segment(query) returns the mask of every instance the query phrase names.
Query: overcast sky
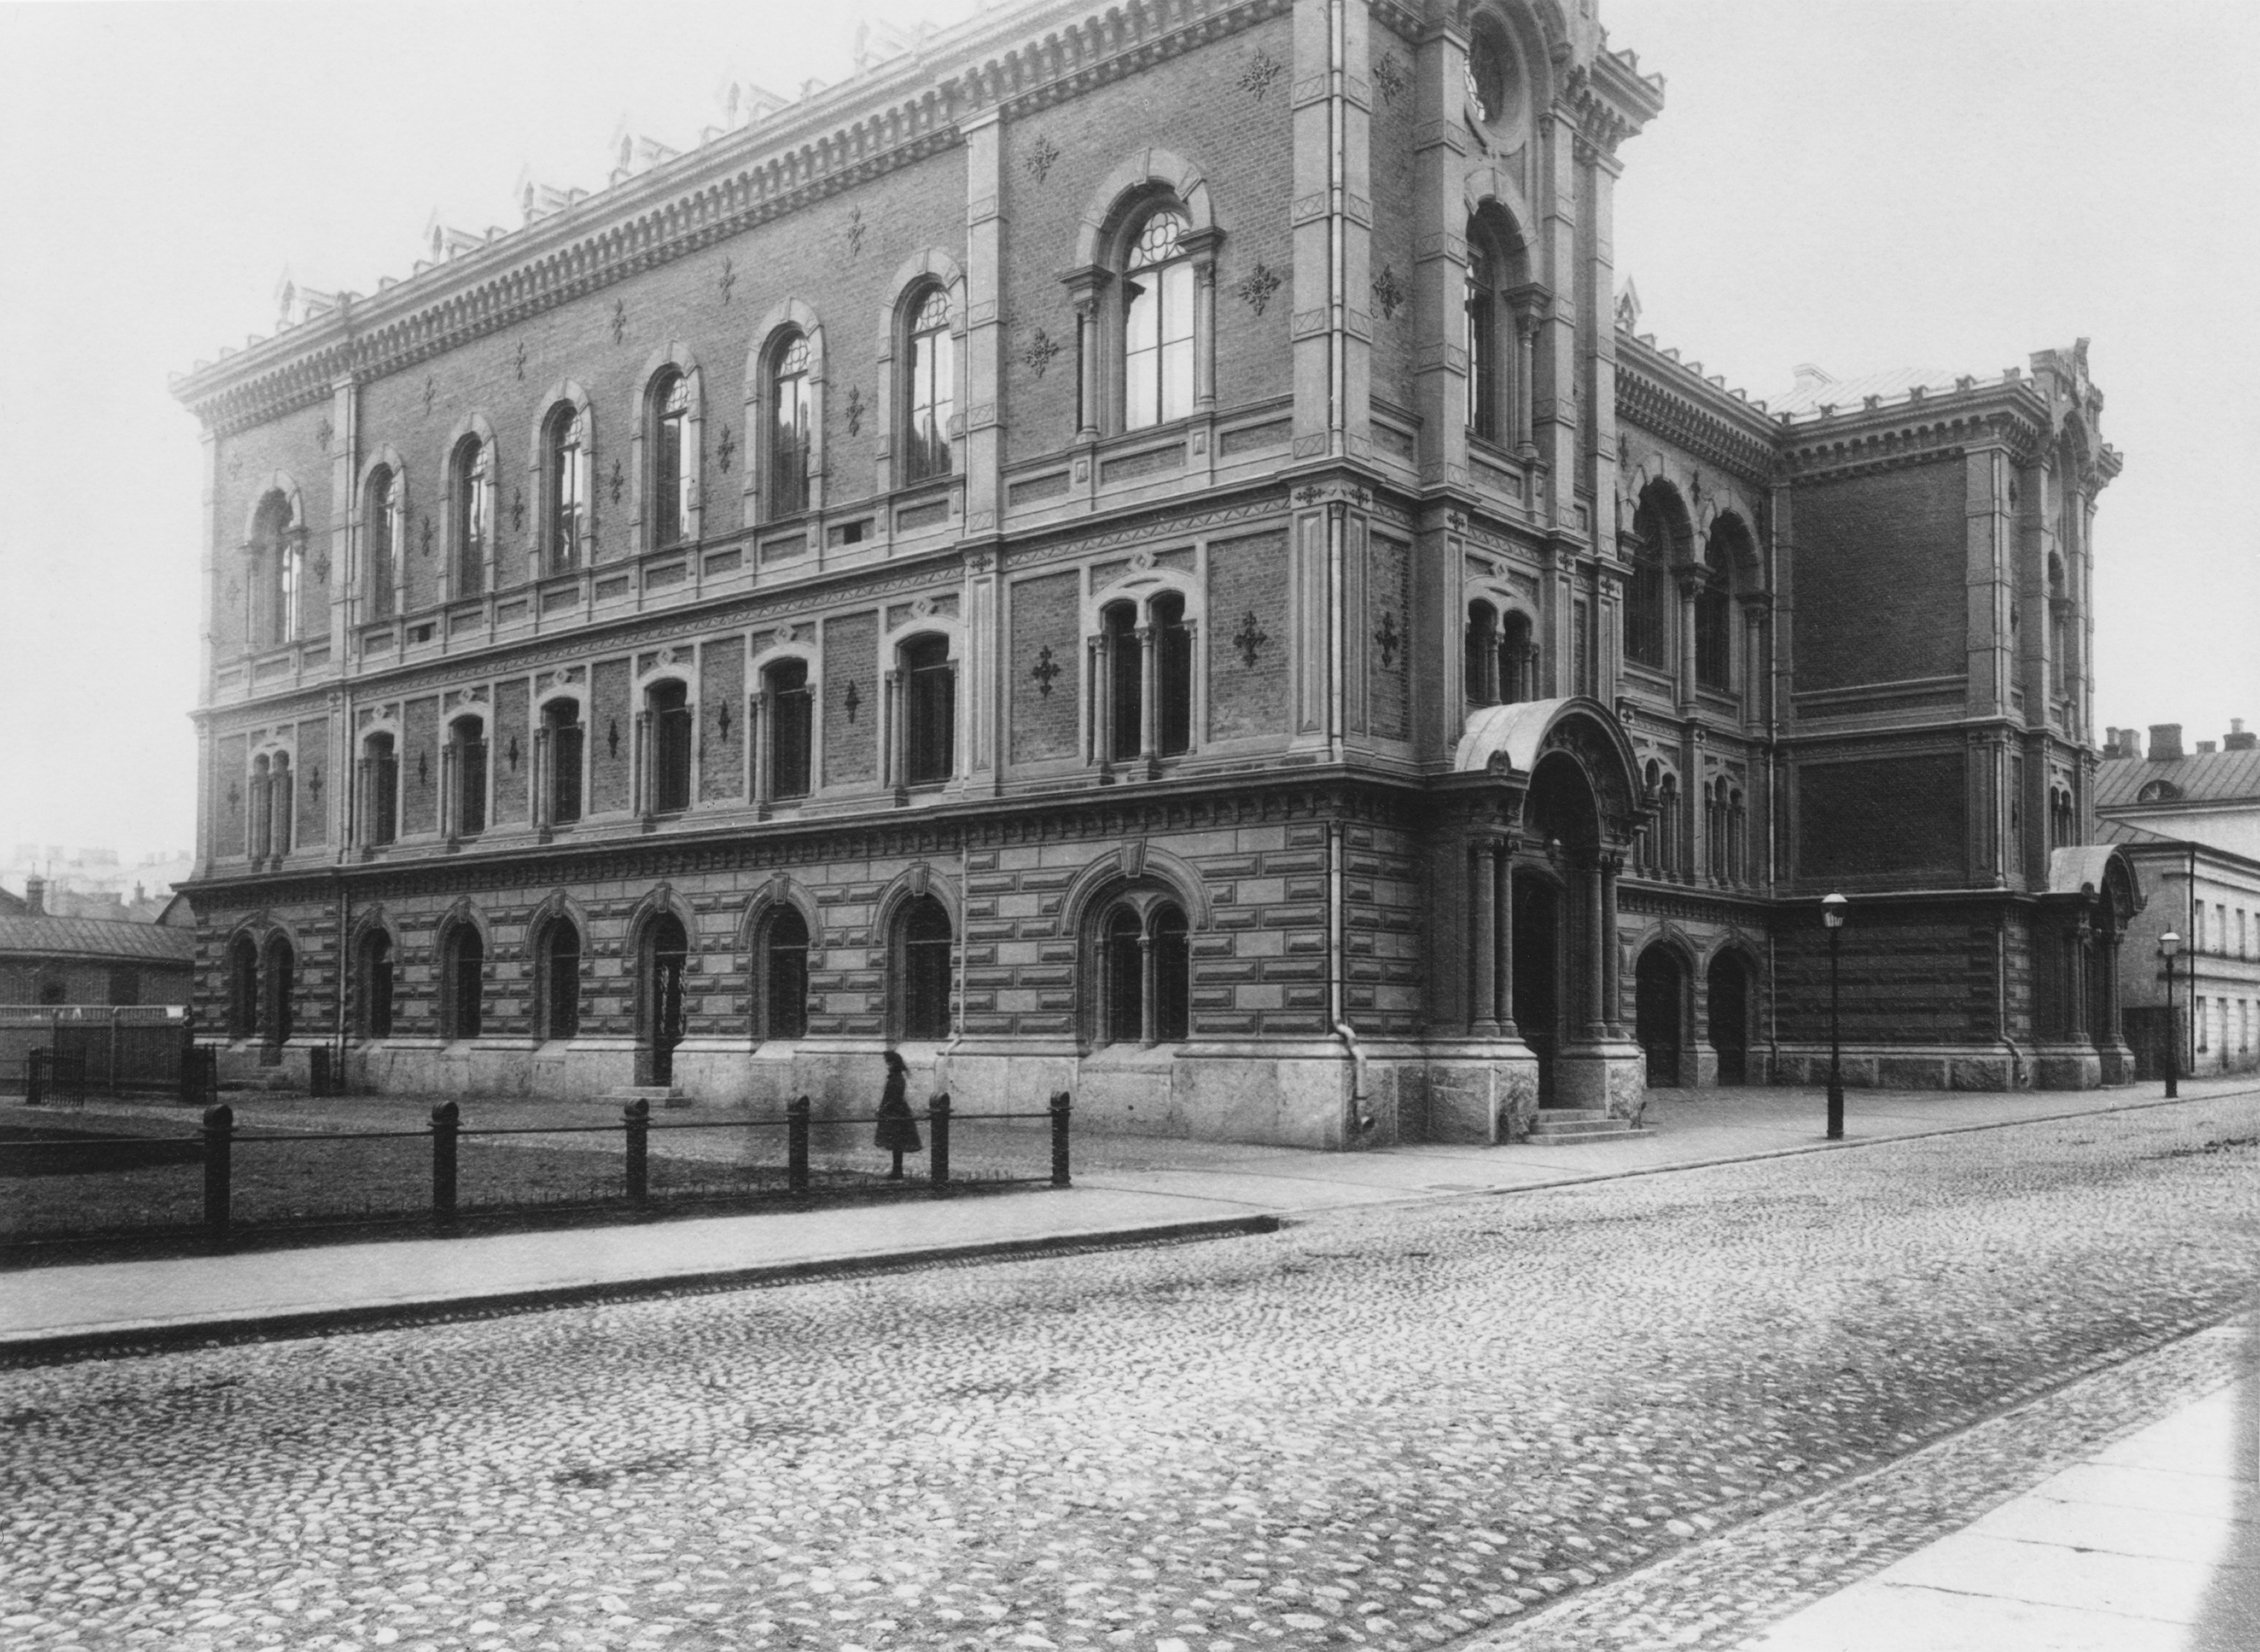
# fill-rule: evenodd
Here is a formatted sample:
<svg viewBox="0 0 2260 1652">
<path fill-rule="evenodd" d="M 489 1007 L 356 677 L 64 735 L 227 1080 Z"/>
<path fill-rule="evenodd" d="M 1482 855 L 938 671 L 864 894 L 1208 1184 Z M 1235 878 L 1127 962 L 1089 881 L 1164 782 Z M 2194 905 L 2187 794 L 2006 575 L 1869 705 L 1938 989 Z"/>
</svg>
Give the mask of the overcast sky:
<svg viewBox="0 0 2260 1652">
<path fill-rule="evenodd" d="M 599 186 L 622 125 L 683 147 L 718 117 L 717 89 L 735 76 L 791 95 L 807 77 L 845 78 L 859 20 L 960 19 L 966 0 L 834 4 L 107 4 L 0 5 L 0 855 L 18 841 L 116 847 L 129 858 L 192 841 L 199 497 L 197 426 L 168 394 L 166 377 L 273 325 L 277 281 L 369 291 L 380 275 L 406 275 L 433 211 L 457 226 L 514 225 L 518 180 Z M 2249 386 L 2260 365 L 2250 293 L 2260 215 L 2260 8 L 2222 4 L 1600 0 L 1613 40 L 1670 78 L 1665 113 L 1623 149 L 1616 222 L 1619 275 L 1637 281 L 1645 330 L 1762 398 L 1810 361 L 1841 376 L 1910 364 L 1987 375 L 2085 335 L 2125 475 L 2105 494 L 2097 529 L 2098 724 L 2184 722 L 2192 741 L 2260 714 L 2260 518 L 2242 497 L 2259 437 Z"/>
</svg>

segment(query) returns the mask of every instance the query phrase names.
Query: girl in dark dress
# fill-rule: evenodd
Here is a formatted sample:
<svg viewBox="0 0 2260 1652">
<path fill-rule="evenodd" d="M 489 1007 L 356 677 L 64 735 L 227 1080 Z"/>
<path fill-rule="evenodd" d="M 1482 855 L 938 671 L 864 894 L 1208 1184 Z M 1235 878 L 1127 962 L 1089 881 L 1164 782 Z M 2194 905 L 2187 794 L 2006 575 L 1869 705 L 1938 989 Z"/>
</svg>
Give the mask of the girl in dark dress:
<svg viewBox="0 0 2260 1652">
<path fill-rule="evenodd" d="M 890 1049 L 883 1055 L 889 1072 L 878 1108 L 875 1141 L 880 1148 L 891 1151 L 894 1159 L 889 1179 L 902 1179 L 904 1154 L 921 1151 L 922 1145 L 914 1114 L 906 1099 L 908 1069 L 900 1055 Z"/>
</svg>

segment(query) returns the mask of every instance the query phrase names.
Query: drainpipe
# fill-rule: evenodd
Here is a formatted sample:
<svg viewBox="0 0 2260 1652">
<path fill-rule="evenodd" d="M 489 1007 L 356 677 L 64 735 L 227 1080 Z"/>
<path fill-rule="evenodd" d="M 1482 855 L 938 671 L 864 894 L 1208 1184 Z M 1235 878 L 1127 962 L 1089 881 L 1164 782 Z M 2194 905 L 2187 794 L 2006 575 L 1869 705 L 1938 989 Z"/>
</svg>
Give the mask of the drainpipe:
<svg viewBox="0 0 2260 1652">
<path fill-rule="evenodd" d="M 333 866 L 331 874 L 336 890 L 338 914 L 336 955 L 337 976 L 333 1013 L 334 1066 L 331 1082 L 340 1093 L 343 1093 L 344 1067 L 346 1059 L 350 962 L 350 894 L 341 869 Z"/>
<path fill-rule="evenodd" d="M 1346 208 L 1346 75 L 1347 43 L 1346 0 L 1329 0 L 1328 52 L 1329 191 L 1328 195 L 1329 275 L 1332 298 L 1329 333 L 1329 447 L 1338 454 L 1347 450 L 1344 437 L 1347 416 L 1346 333 L 1347 321 L 1345 223 Z"/>
<path fill-rule="evenodd" d="M 1373 1130 L 1376 1121 L 1370 1110 L 1366 1058 L 1355 1032 L 1348 1020 L 1346 1003 L 1346 940 L 1344 873 L 1341 825 L 1339 819 L 1330 823 L 1328 839 L 1329 1021 L 1334 1036 L 1341 1041 L 1352 1069 L 1352 1096 L 1345 1141 L 1354 1144 Z"/>
<path fill-rule="evenodd" d="M 2184 930 L 2191 962 L 2189 972 L 2189 1002 L 2192 1012 L 2190 1031 L 2186 1039 L 2182 1038 L 2178 1028 L 2170 1026 L 2168 1033 L 2184 1044 L 2181 1073 L 2193 1076 L 2196 1068 L 2197 1041 L 2196 986 L 2199 949 L 2195 944 L 2199 930 L 2194 917 L 2200 905 L 2196 898 L 2198 845 L 2192 840 L 2188 846 L 2188 873 L 2185 897 L 2186 912 Z"/>
</svg>

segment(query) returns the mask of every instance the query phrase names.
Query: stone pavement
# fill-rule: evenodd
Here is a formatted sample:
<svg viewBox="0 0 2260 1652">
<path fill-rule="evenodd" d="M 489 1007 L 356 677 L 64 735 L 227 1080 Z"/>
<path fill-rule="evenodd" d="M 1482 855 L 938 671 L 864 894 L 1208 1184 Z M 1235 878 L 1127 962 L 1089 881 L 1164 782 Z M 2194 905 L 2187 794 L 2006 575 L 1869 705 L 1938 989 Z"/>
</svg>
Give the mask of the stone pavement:
<svg viewBox="0 0 2260 1652">
<path fill-rule="evenodd" d="M 1966 1131 L 2171 1105 L 2154 1084 L 2089 1092 L 1849 1091 L 1846 1141 L 1823 1140 L 1821 1092 L 1790 1087 L 1653 1091 L 1646 1135 L 1589 1142 L 1498 1148 L 1418 1143 L 1372 1153 L 1336 1154 L 1168 1138 L 1084 1135 L 1076 1140 L 1076 1186 L 1012 1195 L 662 1221 L 638 1226 L 350 1244 L 297 1250 L 55 1267 L 14 1275 L 0 1295 L 0 1359 L 40 1358 L 183 1338 L 304 1332 L 350 1322 L 490 1310 L 1013 1252 L 1138 1243 L 1262 1228 L 1332 1210 L 1520 1191 Z M 428 1116 L 428 1098 L 346 1098 L 325 1101 L 247 1095 L 237 1100 L 239 1126 L 361 1127 Z M 958 1164 L 1026 1172 L 1048 1154 L 1048 1132 L 1040 1126 L 959 1129 Z M 618 1116 L 611 1105 L 477 1100 L 464 1105 L 464 1124 L 584 1123 Z M 2184 1103 L 2252 1092 L 2247 1076 L 2184 1082 Z M 702 1133 L 654 1134 L 654 1151 L 696 1152 Z M 143 1105 L 131 1110 L 180 1120 L 180 1109 Z M 606 1145 L 606 1137 L 547 1138 Z"/>
</svg>

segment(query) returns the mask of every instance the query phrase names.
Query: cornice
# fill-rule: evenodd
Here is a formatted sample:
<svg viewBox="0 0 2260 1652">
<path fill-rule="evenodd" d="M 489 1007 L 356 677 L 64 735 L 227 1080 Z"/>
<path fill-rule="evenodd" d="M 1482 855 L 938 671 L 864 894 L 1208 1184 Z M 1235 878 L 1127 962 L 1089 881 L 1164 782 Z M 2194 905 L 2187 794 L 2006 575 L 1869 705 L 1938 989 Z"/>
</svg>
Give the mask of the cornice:
<svg viewBox="0 0 2260 1652">
<path fill-rule="evenodd" d="M 1980 447 L 2001 446 L 2020 466 L 2036 463 L 2048 450 L 2045 408 L 2019 397 L 1993 396 L 1979 400 L 1965 394 L 1896 403 L 1891 406 L 1784 428 L 1780 464 L 1785 479 L 1894 468 L 1940 460 Z"/>
<path fill-rule="evenodd" d="M 1071 98 L 1291 10 L 1292 0 L 1127 0 L 1077 19 L 1082 6 L 1043 5 L 974 23 L 831 93 L 704 146 L 368 297 L 353 297 L 320 316 L 176 379 L 173 392 L 207 427 L 225 435 L 316 403 L 342 377 L 381 377 L 955 146 L 967 125 L 1000 113 L 1009 118 Z M 926 67 L 939 57 L 955 63 L 939 75 Z"/>
<path fill-rule="evenodd" d="M 1718 406 L 1713 397 L 1700 397 L 1684 384 L 1671 382 L 1640 355 L 1620 355 L 1616 380 L 1616 405 L 1619 419 L 1667 440 L 1753 484 L 1764 486 L 1773 476 L 1777 455 L 1776 435 L 1757 410 L 1734 404 L 1730 409 Z M 1618 342 L 1621 352 L 1627 340 L 1620 333 Z M 1693 377 L 1683 368 L 1680 377 Z"/>
</svg>

